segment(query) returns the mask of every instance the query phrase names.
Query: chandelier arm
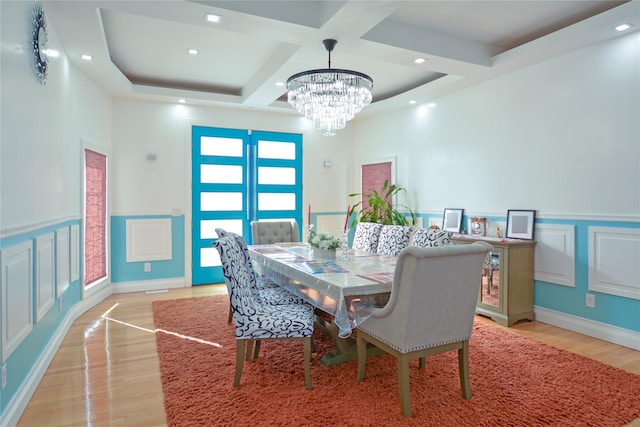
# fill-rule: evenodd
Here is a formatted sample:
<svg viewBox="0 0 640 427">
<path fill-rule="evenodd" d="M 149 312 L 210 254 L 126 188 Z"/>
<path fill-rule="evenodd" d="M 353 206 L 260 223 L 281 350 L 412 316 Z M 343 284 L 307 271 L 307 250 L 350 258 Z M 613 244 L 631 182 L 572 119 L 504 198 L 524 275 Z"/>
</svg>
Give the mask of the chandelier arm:
<svg viewBox="0 0 640 427">
<path fill-rule="evenodd" d="M 304 76 L 323 73 L 327 73 L 348 74 L 366 79 L 373 85 L 373 79 L 366 74 L 356 71 L 344 69 L 337 69 L 327 68 L 325 69 L 321 69 L 309 70 L 297 73 L 293 75 L 288 78 L 286 84 L 289 85 L 289 83 L 296 79 Z"/>
</svg>

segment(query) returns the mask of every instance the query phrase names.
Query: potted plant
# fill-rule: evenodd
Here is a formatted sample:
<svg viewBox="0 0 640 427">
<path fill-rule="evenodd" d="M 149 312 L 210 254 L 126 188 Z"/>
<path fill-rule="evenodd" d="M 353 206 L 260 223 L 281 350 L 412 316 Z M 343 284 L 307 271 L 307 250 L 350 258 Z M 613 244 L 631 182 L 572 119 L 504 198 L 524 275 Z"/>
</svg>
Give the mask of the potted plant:
<svg viewBox="0 0 640 427">
<path fill-rule="evenodd" d="M 390 184 L 386 179 L 382 188 L 379 192 L 375 190 L 368 194 L 356 193 L 350 194 L 349 197 L 353 197 L 362 196 L 362 199 L 368 199 L 368 206 L 359 212 L 355 209 L 362 205 L 362 200 L 351 207 L 348 212 L 349 216 L 352 220 L 351 226 L 355 225 L 359 216 L 359 222 L 369 222 L 390 225 L 398 225 L 407 226 L 415 224 L 415 215 L 411 209 L 404 205 L 398 206 L 404 208 L 409 212 L 408 216 L 396 209 L 393 204 L 394 197 L 400 192 L 406 192 L 406 188 Z M 356 211 L 358 215 L 352 216 Z"/>
</svg>

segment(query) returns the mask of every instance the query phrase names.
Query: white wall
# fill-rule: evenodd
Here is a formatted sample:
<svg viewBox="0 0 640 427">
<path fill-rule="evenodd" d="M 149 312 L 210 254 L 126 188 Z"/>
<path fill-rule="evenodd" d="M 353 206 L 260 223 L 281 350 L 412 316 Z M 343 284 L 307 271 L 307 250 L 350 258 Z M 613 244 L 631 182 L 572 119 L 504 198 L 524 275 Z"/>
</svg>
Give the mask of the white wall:
<svg viewBox="0 0 640 427">
<path fill-rule="evenodd" d="M 341 211 L 346 209 L 348 190 L 345 175 L 351 178 L 353 158 L 352 132 L 348 129 L 339 132 L 333 137 L 325 137 L 319 131 L 307 129 L 309 123 L 296 114 L 287 115 L 243 110 L 206 108 L 195 106 L 116 99 L 113 103 L 113 151 L 112 156 L 113 188 L 112 213 L 117 215 L 170 214 L 173 209 L 179 209 L 184 213 L 190 213 L 191 125 L 303 133 L 303 170 L 304 174 L 303 205 L 311 204 L 314 211 Z M 150 153 L 156 154 L 156 161 L 148 161 L 146 156 Z M 332 168 L 322 167 L 324 160 L 331 160 Z"/>
<path fill-rule="evenodd" d="M 88 79 L 71 66 L 63 52 L 59 58 L 51 60 L 49 76 L 45 87 L 39 84 L 34 73 L 31 44 L 33 2 L 3 2 L 1 20 L 1 52 L 0 165 L 0 191 L 2 198 L 0 205 L 0 227 L 3 231 L 71 217 L 79 217 L 81 213 L 81 138 L 97 146 L 108 150 L 111 130 L 111 112 L 110 99 Z M 49 46 L 59 45 L 54 26 L 49 25 Z"/>
<path fill-rule="evenodd" d="M 435 100 L 436 108 L 420 106 L 369 119 L 356 121 L 356 167 L 373 159 L 398 155 L 398 183 L 409 189 L 409 205 L 420 211 L 442 212 L 445 207 L 459 207 L 476 212 L 505 215 L 508 209 L 536 209 L 540 214 L 562 216 L 598 215 L 624 219 L 638 218 L 640 205 L 640 33 L 636 32 Z"/>
</svg>

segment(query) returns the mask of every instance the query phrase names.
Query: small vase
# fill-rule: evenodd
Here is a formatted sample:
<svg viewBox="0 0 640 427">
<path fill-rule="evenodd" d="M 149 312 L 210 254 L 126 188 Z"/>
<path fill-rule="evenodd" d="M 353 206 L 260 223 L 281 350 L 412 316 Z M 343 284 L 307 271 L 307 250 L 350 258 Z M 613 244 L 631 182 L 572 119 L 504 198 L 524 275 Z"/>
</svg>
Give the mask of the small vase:
<svg viewBox="0 0 640 427">
<path fill-rule="evenodd" d="M 336 258 L 336 250 L 329 249 L 313 248 L 314 258 L 324 260 L 335 260 Z"/>
</svg>

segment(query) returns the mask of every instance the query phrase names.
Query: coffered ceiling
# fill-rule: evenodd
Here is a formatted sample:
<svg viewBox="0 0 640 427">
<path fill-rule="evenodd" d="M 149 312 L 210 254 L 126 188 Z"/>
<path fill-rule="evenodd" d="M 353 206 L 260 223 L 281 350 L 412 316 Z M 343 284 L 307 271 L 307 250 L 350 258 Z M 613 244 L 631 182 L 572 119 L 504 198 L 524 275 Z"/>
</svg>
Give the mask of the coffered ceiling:
<svg viewBox="0 0 640 427">
<path fill-rule="evenodd" d="M 331 68 L 352 69 L 369 75 L 374 79 L 373 103 L 361 114 L 406 107 L 409 100 L 430 102 L 445 94 L 620 35 L 613 27 L 623 23 L 634 24 L 630 31 L 640 30 L 640 3 L 636 1 L 522 1 L 483 1 L 309 0 L 287 1 L 85 1 L 44 1 L 44 7 L 61 46 L 73 64 L 113 96 L 173 102 L 182 97 L 189 103 L 269 110 L 296 113 L 286 101 L 286 88 L 280 85 L 291 75 L 304 70 L 327 67 L 328 57 L 321 40 L 328 38 L 339 40 L 331 56 Z M 221 16 L 221 22 L 216 24 L 205 21 L 206 12 Z M 91 54 L 93 61 L 82 61 L 81 54 Z M 413 61 L 418 58 L 426 59 L 420 65 Z M 197 49 L 197 55 L 189 54 L 188 49 Z"/>
</svg>

